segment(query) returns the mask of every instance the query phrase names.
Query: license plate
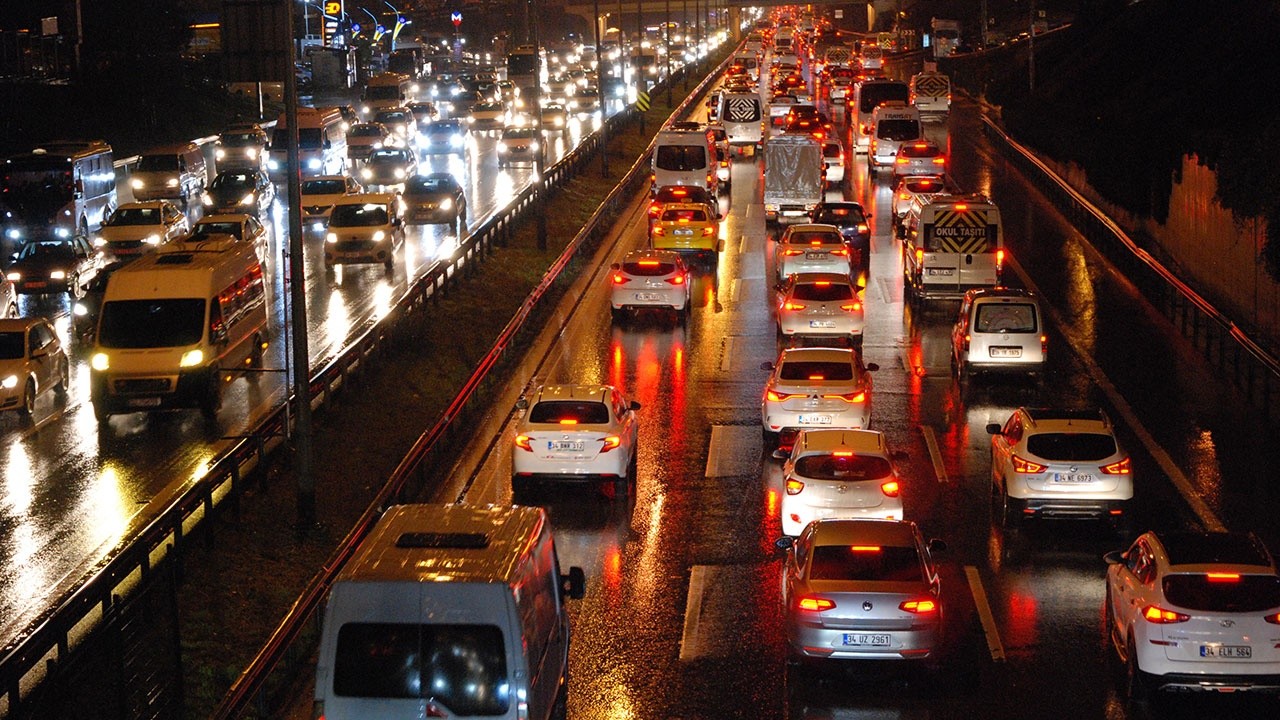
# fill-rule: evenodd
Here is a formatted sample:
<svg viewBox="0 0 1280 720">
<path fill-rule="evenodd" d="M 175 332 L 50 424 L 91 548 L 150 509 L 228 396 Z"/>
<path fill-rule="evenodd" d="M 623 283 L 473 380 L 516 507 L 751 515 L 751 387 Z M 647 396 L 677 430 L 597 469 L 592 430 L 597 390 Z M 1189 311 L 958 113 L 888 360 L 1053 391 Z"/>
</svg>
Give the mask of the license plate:
<svg viewBox="0 0 1280 720">
<path fill-rule="evenodd" d="M 1073 484 L 1090 483 L 1095 481 L 1095 475 L 1084 473 L 1053 473 L 1053 483 Z"/>
<path fill-rule="evenodd" d="M 130 398 L 127 403 L 130 407 L 158 407 L 161 403 L 161 398 L 157 397 L 146 397 L 142 398 Z"/>
<path fill-rule="evenodd" d="M 659 300 L 659 295 L 656 293 L 635 293 L 635 300 L 640 301 L 655 301 Z"/>
<path fill-rule="evenodd" d="M 1207 645 L 1202 645 L 1200 648 L 1200 656 L 1207 658 L 1249 659 L 1252 657 L 1251 650 L 1251 646 Z"/>
<path fill-rule="evenodd" d="M 807 260 L 825 260 L 827 257 L 827 253 L 823 252 L 807 252 L 805 256 Z"/>
<path fill-rule="evenodd" d="M 890 645 L 892 636 L 888 634 L 877 634 L 847 633 L 843 635 L 843 644 L 847 646 L 861 646 L 886 647 Z"/>
<path fill-rule="evenodd" d="M 934 276 L 952 276 L 954 273 L 954 269 L 950 268 L 932 268 L 928 270 L 928 274 Z"/>
<path fill-rule="evenodd" d="M 833 329 L 837 326 L 834 320 L 811 320 L 809 323 L 810 328 Z"/>
<path fill-rule="evenodd" d="M 991 347 L 989 350 L 991 358 L 1021 358 L 1021 347 Z"/>
<path fill-rule="evenodd" d="M 40 288 L 44 287 L 48 284 L 43 281 L 29 281 L 25 283 L 26 287 L 36 288 Z"/>
<path fill-rule="evenodd" d="M 821 424 L 828 425 L 832 423 L 833 419 L 831 415 L 827 414 L 820 414 L 816 415 L 802 415 L 798 416 L 798 422 L 803 425 L 814 424 Z"/>
<path fill-rule="evenodd" d="M 582 452 L 584 449 L 584 441 L 549 441 L 548 445 L 550 450 L 554 452 Z"/>
</svg>

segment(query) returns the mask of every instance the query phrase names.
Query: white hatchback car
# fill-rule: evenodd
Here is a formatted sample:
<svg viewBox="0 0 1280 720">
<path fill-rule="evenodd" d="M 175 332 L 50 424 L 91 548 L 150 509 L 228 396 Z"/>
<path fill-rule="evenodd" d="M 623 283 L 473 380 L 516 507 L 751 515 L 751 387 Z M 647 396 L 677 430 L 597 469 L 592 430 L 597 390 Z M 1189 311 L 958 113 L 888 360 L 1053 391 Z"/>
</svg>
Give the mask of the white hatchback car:
<svg viewBox="0 0 1280 720">
<path fill-rule="evenodd" d="M 404 203 L 398 193 L 362 193 L 344 197 L 336 202 L 328 222 L 324 250 L 324 268 L 329 272 L 336 264 L 364 263 L 382 263 L 387 270 L 392 270 L 395 248 L 404 240 Z"/>
<path fill-rule="evenodd" d="M 895 187 L 893 197 L 893 208 L 895 222 L 901 221 L 909 212 L 912 201 L 917 195 L 936 194 L 947 192 L 945 182 L 942 177 L 933 175 L 914 175 L 899 178 Z"/>
<path fill-rule="evenodd" d="M 782 452 L 789 451 L 799 430 L 811 428 L 833 428 L 862 429 L 868 426 L 871 415 L 871 372 L 879 369 L 873 362 L 864 366 L 860 354 L 852 348 L 785 348 L 775 363 L 765 362 L 761 368 L 772 372 L 766 384 L 761 403 L 763 433 L 766 449 L 776 444 Z"/>
<path fill-rule="evenodd" d="M 146 202 L 125 203 L 116 209 L 92 238 L 93 246 L 116 259 L 132 258 L 155 249 L 160 245 L 180 238 L 188 233 L 190 228 L 188 218 L 169 200 L 154 200 Z"/>
<path fill-rule="evenodd" d="M 633 488 L 636 478 L 636 459 L 639 403 L 627 401 L 616 387 L 605 385 L 545 385 L 517 403 L 517 409 L 528 411 L 517 421 L 512 457 L 512 489 L 517 493 L 524 491 L 531 480 L 540 479 L 581 482 L 605 480 L 614 482 L 621 489 Z"/>
<path fill-rule="evenodd" d="M 301 181 L 301 202 L 304 220 L 312 230 L 318 231 L 322 230 L 336 202 L 343 197 L 364 191 L 362 187 L 354 178 L 343 175 L 326 175 L 306 178 Z"/>
<path fill-rule="evenodd" d="M 775 253 L 775 273 L 777 282 L 781 284 L 789 275 L 801 273 L 840 273 L 848 275 L 852 272 L 851 252 L 838 227 L 826 224 L 805 223 L 789 225 L 780 238 Z"/>
<path fill-rule="evenodd" d="M 648 308 L 673 311 L 681 323 L 687 318 L 690 305 L 689 274 L 680 255 L 674 251 L 643 249 L 628 252 L 620 262 L 613 264 L 609 279 L 611 290 L 611 311 L 614 322 L 623 321 L 628 310 L 638 310 Z"/>
<path fill-rule="evenodd" d="M 845 273 L 803 273 L 790 276 L 783 286 L 777 312 L 777 320 L 779 340 L 785 343 L 793 339 L 807 338 L 848 340 L 855 344 L 861 343 L 865 321 L 862 292 Z"/>
<path fill-rule="evenodd" d="M 782 533 L 795 537 L 811 522 L 818 519 L 841 518 L 903 519 L 902 487 L 883 433 L 867 430 L 810 429 L 801 431 L 783 468 L 784 493 L 781 508 Z"/>
<path fill-rule="evenodd" d="M 1091 519 L 1109 521 L 1122 536 L 1129 534 L 1129 510 L 1133 495 L 1133 477 L 1130 457 L 1119 444 L 1111 420 L 1101 411 L 1018 407 L 1003 426 L 990 423 L 986 428 L 991 435 L 992 495 L 998 518 L 1007 528 L 1016 529 L 1025 521 L 1037 519 Z"/>
<path fill-rule="evenodd" d="M 1107 552 L 1106 596 L 1103 607 L 1108 638 L 1126 669 L 1126 688 L 1131 699 L 1140 703 L 1158 690 L 1227 692 L 1258 691 L 1273 693 L 1280 691 L 1280 577 L 1274 557 L 1254 534 L 1219 532 L 1148 532 L 1138 537 L 1127 551 Z"/>
<path fill-rule="evenodd" d="M 66 397 L 69 381 L 69 361 L 54 328 L 47 320 L 37 317 L 0 319 L 0 411 L 15 410 L 24 417 L 30 417 L 34 411 L 37 397 L 48 389 L 54 389 L 59 398 Z"/>
</svg>

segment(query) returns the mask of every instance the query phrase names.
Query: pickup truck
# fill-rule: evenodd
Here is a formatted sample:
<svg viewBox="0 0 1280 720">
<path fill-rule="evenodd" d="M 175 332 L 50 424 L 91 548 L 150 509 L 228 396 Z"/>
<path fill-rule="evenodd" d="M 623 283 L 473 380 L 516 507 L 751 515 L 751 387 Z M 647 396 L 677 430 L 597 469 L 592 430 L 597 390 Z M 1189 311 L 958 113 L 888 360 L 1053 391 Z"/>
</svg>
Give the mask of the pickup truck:
<svg viewBox="0 0 1280 720">
<path fill-rule="evenodd" d="M 804 222 L 808 215 L 823 199 L 824 175 L 822 148 L 820 142 L 808 135 L 782 135 L 769 139 L 764 146 L 764 182 L 763 199 L 767 223 L 772 224 L 796 218 Z"/>
</svg>

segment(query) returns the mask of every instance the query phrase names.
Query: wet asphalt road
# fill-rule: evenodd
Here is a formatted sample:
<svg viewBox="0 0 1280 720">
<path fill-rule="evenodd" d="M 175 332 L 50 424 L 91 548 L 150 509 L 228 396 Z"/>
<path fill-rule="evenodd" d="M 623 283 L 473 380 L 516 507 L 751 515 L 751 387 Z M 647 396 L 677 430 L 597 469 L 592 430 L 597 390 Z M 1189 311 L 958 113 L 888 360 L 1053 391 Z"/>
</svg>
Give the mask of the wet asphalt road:
<svg viewBox="0 0 1280 720">
<path fill-rule="evenodd" d="M 990 520 L 988 422 L 1002 423 L 1018 405 L 1101 406 L 1118 423 L 1122 443 L 1133 457 L 1137 529 L 1252 528 L 1278 549 L 1274 476 L 1279 444 L 1246 402 L 1217 377 L 1130 285 L 987 144 L 973 103 L 958 102 L 947 126 L 930 125 L 930 137 L 949 140 L 958 187 L 988 193 L 1002 209 L 1013 272 L 1006 272 L 1007 284 L 1036 287 L 1051 305 L 1049 374 L 1043 386 L 1002 379 L 962 388 L 949 371 L 948 342 L 956 302 L 913 313 L 902 304 L 900 248 L 891 235 L 888 180 L 868 181 L 863 156 L 851 168 L 846 196 L 864 203 L 874 216 L 872 279 L 866 297 L 865 358 L 876 364 L 872 426 L 909 457 L 902 464 L 906 517 L 951 546 L 941 557 L 947 636 L 939 662 L 926 668 L 861 664 L 816 670 L 786 668 L 781 627 L 779 537 L 780 463 L 762 453 L 758 408 L 766 374 L 758 366 L 776 356 L 769 286 L 772 259 L 759 200 L 760 167 L 750 159 L 735 162 L 719 266 L 700 269 L 693 284 L 694 310 L 686 328 L 652 317 L 622 328 L 611 326 L 604 277 L 594 277 L 563 332 L 550 331 L 511 386 L 556 382 L 611 383 L 642 404 L 638 486 L 634 497 L 610 498 L 582 487 L 548 488 L 518 501 L 546 506 L 554 522 L 562 566 L 582 565 L 588 576 L 587 598 L 572 604 L 570 717 L 596 720 L 639 718 L 997 718 L 1276 717 L 1276 705 L 1238 695 L 1165 698 L 1151 708 L 1129 708 L 1121 693 L 1120 673 L 1102 635 L 1103 553 L 1127 545 L 1108 528 L 1090 523 L 1057 523 L 1008 535 Z M 496 408 L 438 499 L 509 503 L 510 405 Z M 607 262 L 646 240 L 640 199 Z"/>
</svg>

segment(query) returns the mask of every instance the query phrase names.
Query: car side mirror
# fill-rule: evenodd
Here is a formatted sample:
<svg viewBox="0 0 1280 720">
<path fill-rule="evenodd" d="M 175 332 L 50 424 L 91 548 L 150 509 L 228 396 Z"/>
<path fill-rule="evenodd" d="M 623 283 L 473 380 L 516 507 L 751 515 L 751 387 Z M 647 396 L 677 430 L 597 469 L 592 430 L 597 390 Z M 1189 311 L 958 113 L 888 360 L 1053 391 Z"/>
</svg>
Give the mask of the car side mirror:
<svg viewBox="0 0 1280 720">
<path fill-rule="evenodd" d="M 621 264 L 616 262 L 611 265 L 611 269 L 616 270 L 620 269 L 621 268 Z"/>
<path fill-rule="evenodd" d="M 635 401 L 631 401 L 628 406 L 631 411 L 636 411 L 641 410 L 642 406 L 639 402 Z"/>
<path fill-rule="evenodd" d="M 998 435 L 1002 434 L 1002 429 L 1000 425 L 995 423 L 991 423 L 986 425 L 986 430 L 989 434 L 994 435 Z"/>
<path fill-rule="evenodd" d="M 928 541 L 927 546 L 931 554 L 932 553 L 939 553 L 947 551 L 947 543 L 943 540 L 939 538 L 933 538 Z"/>
<path fill-rule="evenodd" d="M 775 540 L 774 544 L 777 549 L 784 550 L 790 550 L 794 547 L 795 539 L 794 537 L 784 535 Z"/>
<path fill-rule="evenodd" d="M 774 363 L 768 361 L 761 363 L 760 368 L 761 370 L 771 372 L 775 369 Z"/>
<path fill-rule="evenodd" d="M 32 359 L 45 357 L 49 354 L 49 350 L 48 346 L 40 346 L 42 347 L 35 348 L 31 351 L 31 355 Z"/>
<path fill-rule="evenodd" d="M 520 410 L 527 410 L 529 406 L 528 398 L 521 397 L 523 398 L 519 398 L 515 404 L 515 409 Z"/>
<path fill-rule="evenodd" d="M 577 566 L 571 566 L 568 573 L 560 576 L 562 592 L 568 597 L 572 599 L 581 599 L 585 594 L 585 574 L 582 568 Z"/>
<path fill-rule="evenodd" d="M 1115 550 L 1106 553 L 1101 557 L 1105 562 L 1110 565 L 1125 563 L 1124 550 Z"/>
</svg>

